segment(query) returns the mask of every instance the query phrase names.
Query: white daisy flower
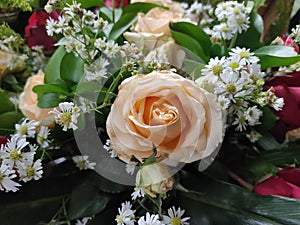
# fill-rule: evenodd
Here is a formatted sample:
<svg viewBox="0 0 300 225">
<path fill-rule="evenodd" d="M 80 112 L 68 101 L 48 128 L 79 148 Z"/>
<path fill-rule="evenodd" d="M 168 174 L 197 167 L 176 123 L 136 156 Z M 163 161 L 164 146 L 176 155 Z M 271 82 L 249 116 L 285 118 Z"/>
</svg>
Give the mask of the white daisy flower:
<svg viewBox="0 0 300 225">
<path fill-rule="evenodd" d="M 230 104 L 231 101 L 223 95 L 219 95 L 218 97 L 218 101 L 220 105 L 221 105 L 224 110 L 229 109 L 227 108 L 231 105 Z"/>
<path fill-rule="evenodd" d="M 230 8 L 230 6 L 228 2 L 222 2 L 218 4 L 215 10 L 215 14 L 219 21 L 221 21 L 227 17 L 229 8 Z"/>
<path fill-rule="evenodd" d="M 239 132 L 246 130 L 246 126 L 248 125 L 247 122 L 247 120 L 243 112 L 242 111 L 238 111 L 237 114 L 237 118 L 236 116 L 234 123 L 233 121 L 232 125 L 237 125 L 236 130 L 241 131 Z"/>
<path fill-rule="evenodd" d="M 109 40 L 106 44 L 106 46 L 103 52 L 108 58 L 112 58 L 116 56 L 116 55 L 120 50 L 120 46 L 112 40 Z"/>
<path fill-rule="evenodd" d="M 84 66 L 84 75 L 86 80 L 88 81 L 92 81 L 94 80 L 99 81 L 103 79 L 103 78 L 107 78 L 108 74 L 107 68 L 105 67 L 109 66 L 109 64 L 108 60 L 102 57 L 98 57 L 92 64 Z"/>
<path fill-rule="evenodd" d="M 76 220 L 76 221 L 75 225 L 87 225 L 90 220 L 92 220 L 92 217 L 85 217 L 80 220 Z"/>
<path fill-rule="evenodd" d="M 2 149 L 0 153 L 0 155 L 3 160 L 2 164 L 5 164 L 12 168 L 19 163 L 22 163 L 26 161 L 28 162 L 32 162 L 34 157 L 35 152 L 31 151 L 27 152 L 22 152 L 22 151 L 29 143 L 23 138 L 18 138 L 17 136 L 13 135 L 11 138 Z"/>
<path fill-rule="evenodd" d="M 246 136 L 250 141 L 251 142 L 253 143 L 257 141 L 261 138 L 261 134 L 254 130 L 253 130 L 248 134 Z"/>
<path fill-rule="evenodd" d="M 135 187 L 134 190 L 135 191 L 131 194 L 132 200 L 136 200 L 137 198 L 144 197 L 145 195 L 145 193 L 142 187 Z"/>
<path fill-rule="evenodd" d="M 256 63 L 253 63 L 249 65 L 248 64 L 248 68 L 250 76 L 248 77 L 254 81 L 256 81 L 263 78 L 266 75 L 264 71 L 263 73 L 261 70 L 261 65 Z"/>
<path fill-rule="evenodd" d="M 243 67 L 243 66 L 240 62 L 239 57 L 235 56 L 236 57 L 230 57 L 226 62 L 224 68 L 225 66 L 225 73 L 228 72 L 234 71 L 235 72 L 239 72 Z"/>
<path fill-rule="evenodd" d="M 72 157 L 73 160 L 77 167 L 81 170 L 85 170 L 89 169 L 94 170 L 96 165 L 96 163 L 95 162 L 91 162 L 88 160 L 89 156 L 85 155 L 80 155 Z"/>
<path fill-rule="evenodd" d="M 110 154 L 111 158 L 116 158 L 117 156 L 117 154 L 113 147 L 111 142 L 110 139 L 107 139 L 105 145 L 103 145 L 104 149 Z"/>
<path fill-rule="evenodd" d="M 70 102 L 64 102 L 59 104 L 59 109 L 61 110 L 57 110 L 55 107 L 54 110 L 49 112 L 49 114 L 54 114 L 56 123 L 63 127 L 63 131 L 67 131 L 67 129 L 71 129 L 75 130 L 78 128 L 76 124 L 77 124 L 78 117 L 80 116 L 80 111 L 79 107 L 75 106 L 74 103 Z"/>
<path fill-rule="evenodd" d="M 217 80 L 220 75 L 224 70 L 225 68 L 226 59 L 227 58 L 223 57 L 220 59 L 217 57 L 213 58 L 215 59 L 211 58 L 210 60 L 207 66 L 206 64 L 205 66 L 201 71 L 201 73 L 209 78 L 208 82 L 213 82 Z"/>
<path fill-rule="evenodd" d="M 47 33 L 49 36 L 53 36 L 57 29 L 57 23 L 54 19 L 50 17 L 50 19 L 49 17 L 46 21 L 46 29 Z"/>
<path fill-rule="evenodd" d="M 126 171 L 129 175 L 133 175 L 136 168 L 137 162 L 133 162 L 131 161 L 127 164 L 126 165 Z"/>
<path fill-rule="evenodd" d="M 234 34 L 233 30 L 229 27 L 227 23 L 220 23 L 222 24 L 215 25 L 213 28 L 213 32 L 212 37 L 215 38 L 220 39 L 229 40 L 233 38 Z"/>
<path fill-rule="evenodd" d="M 117 222 L 117 225 L 134 225 L 134 219 L 135 215 L 134 214 L 135 212 L 136 211 L 131 209 L 132 206 L 129 201 L 125 201 L 127 202 L 121 204 L 121 208 L 118 208 L 118 213 L 119 213 L 116 217 L 115 221 Z"/>
<path fill-rule="evenodd" d="M 234 57 L 238 57 L 240 61 L 240 64 L 244 65 L 253 63 L 257 63 L 259 60 L 259 58 L 258 57 L 253 54 L 255 53 L 250 52 L 250 49 L 243 48 L 237 47 L 231 49 L 231 52 L 229 52 L 230 56 Z"/>
<path fill-rule="evenodd" d="M 48 128 L 49 127 L 43 126 L 41 126 L 36 138 L 38 144 L 43 148 L 47 148 L 49 145 L 48 134 L 49 136 L 50 132 Z"/>
<path fill-rule="evenodd" d="M 12 179 L 16 177 L 15 171 L 10 169 L 10 167 L 2 163 L 0 167 L 0 190 L 3 191 L 8 192 L 10 191 L 15 192 L 20 189 L 16 188 L 22 185 L 20 185 L 20 184 L 12 180 Z"/>
<path fill-rule="evenodd" d="M 96 14 L 89 10 L 83 15 L 82 19 L 83 23 L 87 25 L 93 25 L 96 17 Z"/>
<path fill-rule="evenodd" d="M 249 125 L 252 126 L 259 124 L 260 124 L 259 119 L 262 115 L 262 111 L 257 108 L 257 106 L 252 106 L 254 107 L 249 107 L 245 113 L 245 117 L 247 120 Z"/>
<path fill-rule="evenodd" d="M 147 211 L 146 216 L 142 216 L 138 221 L 138 225 L 164 225 L 163 223 L 159 221 L 159 216 L 157 215 L 152 214 L 152 215 L 148 212 Z"/>
<path fill-rule="evenodd" d="M 22 163 L 18 165 L 18 172 L 21 180 L 25 182 L 29 181 L 33 179 L 36 180 L 38 180 L 43 177 L 42 176 L 43 173 L 41 160 L 39 159 L 32 163 L 27 163 L 29 162 Z"/>
<path fill-rule="evenodd" d="M 167 225 L 189 225 L 189 222 L 186 222 L 191 218 L 189 217 L 180 218 L 184 215 L 185 210 L 181 210 L 180 207 L 176 210 L 174 206 L 173 207 L 168 209 L 168 216 L 164 215 L 163 216 L 162 224 L 163 223 Z"/>
<path fill-rule="evenodd" d="M 34 137 L 34 136 L 36 132 L 36 128 L 39 124 L 40 123 L 33 120 L 29 121 L 27 118 L 23 120 L 21 124 L 15 124 L 16 133 L 15 135 L 20 138 L 30 137 Z"/>
</svg>

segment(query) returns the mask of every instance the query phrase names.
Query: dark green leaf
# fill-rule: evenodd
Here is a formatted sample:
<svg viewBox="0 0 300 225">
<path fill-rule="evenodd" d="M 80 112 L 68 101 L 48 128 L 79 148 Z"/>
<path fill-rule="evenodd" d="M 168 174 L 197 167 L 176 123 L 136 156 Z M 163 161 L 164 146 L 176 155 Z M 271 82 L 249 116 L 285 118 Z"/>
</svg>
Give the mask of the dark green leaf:
<svg viewBox="0 0 300 225">
<path fill-rule="evenodd" d="M 284 46 L 264 46 L 254 51 L 255 55 L 259 57 L 260 59 L 260 63 L 262 67 L 262 69 L 274 67 L 285 66 L 293 64 L 299 61 L 300 60 L 300 56 L 296 54 L 296 53 L 292 47 Z"/>
<path fill-rule="evenodd" d="M 39 97 L 38 102 L 38 106 L 41 108 L 50 108 L 57 107 L 59 103 L 63 102 L 65 100 L 65 96 L 64 96 L 59 93 L 46 93 Z"/>
<path fill-rule="evenodd" d="M 1 104 L 0 110 L 0 114 L 7 112 L 13 111 L 15 110 L 15 106 L 14 105 L 9 99 L 9 98 L 5 92 L 1 89 L 0 90 L 0 106 Z"/>
<path fill-rule="evenodd" d="M 60 68 L 61 62 L 63 58 L 66 53 L 64 46 L 60 46 L 55 52 L 50 59 L 45 69 L 45 83 L 56 83 L 56 80 L 60 79 Z"/>
<path fill-rule="evenodd" d="M 209 56 L 205 55 L 205 54 L 200 44 L 193 38 L 186 34 L 175 31 L 171 31 L 172 35 L 176 42 L 177 43 L 187 49 L 186 53 L 190 56 L 189 57 L 195 60 L 197 60 L 198 59 L 201 63 L 208 62 L 209 58 Z"/>
<path fill-rule="evenodd" d="M 68 218 L 71 219 L 76 219 L 94 215 L 102 211 L 105 207 L 109 201 L 109 197 L 102 194 L 93 186 L 88 183 L 83 183 L 73 190 L 71 197 L 69 210 L 68 211 Z"/>
<path fill-rule="evenodd" d="M 196 40 L 203 50 L 206 56 L 209 56 L 212 43 L 211 44 L 210 38 L 201 28 L 191 23 L 185 22 L 178 22 L 176 23 L 171 23 L 170 26 L 171 30 L 186 34 Z"/>
<path fill-rule="evenodd" d="M 61 84 L 47 84 L 43 85 L 38 85 L 33 88 L 33 91 L 39 95 L 37 96 L 41 96 L 46 93 L 58 93 L 66 95 L 68 94 L 68 89 L 64 86 Z"/>
<path fill-rule="evenodd" d="M 263 116 L 261 122 L 261 126 L 260 124 L 259 128 L 262 128 L 266 130 L 270 130 L 275 124 L 278 119 L 278 118 L 273 112 L 270 108 L 271 107 L 264 107 L 262 108 Z"/>
<path fill-rule="evenodd" d="M 183 193 L 178 194 L 176 201 L 180 202 L 180 206 L 186 210 L 188 216 L 191 216 L 191 224 L 195 225 L 204 223 L 208 225 L 218 224 L 227 225 L 237 224 L 241 225 L 264 224 L 280 224 L 295 225 L 299 224 L 300 218 L 300 212 L 299 210 L 300 204 L 299 200 L 287 198 L 270 196 L 260 196 L 234 185 L 228 183 L 212 180 L 205 176 L 183 172 L 182 181 L 185 187 L 196 191 L 197 192 Z"/>
<path fill-rule="evenodd" d="M 79 83 L 79 82 L 83 76 L 84 66 L 84 62 L 81 58 L 77 57 L 72 53 L 66 53 L 62 59 L 60 67 L 61 78 L 65 80 L 69 80 L 75 82 L 75 83 Z"/>
<path fill-rule="evenodd" d="M 81 8 L 85 8 L 85 9 L 87 8 L 99 6 L 105 6 L 105 4 L 103 0 L 87 0 L 89 1 L 85 0 L 77 0 L 75 1 L 81 4 Z M 70 4 L 72 4 L 72 0 L 68 0 L 66 1 Z"/>
<path fill-rule="evenodd" d="M 120 19 L 120 20 L 117 21 L 112 28 L 112 29 L 109 35 L 109 39 L 114 40 L 118 39 L 126 30 L 130 28 L 133 23 L 135 22 L 137 18 L 137 14 L 134 12 L 130 13 L 127 13 L 122 15 Z"/>
<path fill-rule="evenodd" d="M 7 136 L 12 133 L 13 133 L 15 128 L 15 124 L 19 122 L 22 117 L 23 117 L 22 114 L 16 111 L 11 111 L 13 112 L 7 112 L 0 114 L 0 135 Z"/>
</svg>

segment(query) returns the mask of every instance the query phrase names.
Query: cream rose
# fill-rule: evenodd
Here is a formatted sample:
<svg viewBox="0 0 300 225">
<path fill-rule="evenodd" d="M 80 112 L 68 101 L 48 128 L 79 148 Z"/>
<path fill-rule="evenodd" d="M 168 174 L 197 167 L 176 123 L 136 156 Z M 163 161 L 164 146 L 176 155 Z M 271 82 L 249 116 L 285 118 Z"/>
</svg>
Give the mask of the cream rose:
<svg viewBox="0 0 300 225">
<path fill-rule="evenodd" d="M 216 96 L 202 89 L 193 82 L 169 71 L 163 71 L 157 72 L 155 71 L 147 75 L 137 75 L 124 80 L 119 87 L 119 93 L 112 107 L 107 120 L 107 131 L 113 147 L 119 158 L 128 163 L 133 155 L 141 161 L 153 154 L 153 144 L 157 149 L 157 157 L 178 162 L 192 162 L 201 159 L 210 155 L 215 151 L 222 141 L 224 130 L 221 107 L 216 103 Z"/>
<path fill-rule="evenodd" d="M 184 14 L 185 12 L 185 11 L 179 2 L 175 2 L 170 0 L 131 0 L 131 3 L 141 2 L 150 3 L 162 6 L 168 7 L 170 11 L 177 12 Z"/>
<path fill-rule="evenodd" d="M 49 126 L 53 124 L 54 120 L 54 119 L 53 115 L 49 115 L 48 113 L 54 109 L 52 108 L 40 108 L 36 105 L 38 104 L 37 94 L 32 91 L 32 88 L 37 85 L 41 85 L 44 84 L 44 74 L 42 70 L 39 70 L 38 74 L 32 76 L 28 78 L 25 85 L 24 90 L 20 95 L 19 100 L 19 107 L 22 112 L 25 116 L 31 120 L 39 121 L 44 125 Z"/>
</svg>

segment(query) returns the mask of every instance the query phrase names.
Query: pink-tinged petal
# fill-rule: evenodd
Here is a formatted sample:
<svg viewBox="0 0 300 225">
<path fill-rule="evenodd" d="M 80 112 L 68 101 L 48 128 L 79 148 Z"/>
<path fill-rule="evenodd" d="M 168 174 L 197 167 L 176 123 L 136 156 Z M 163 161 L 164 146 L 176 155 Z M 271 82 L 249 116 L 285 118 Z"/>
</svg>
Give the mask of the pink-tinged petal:
<svg viewBox="0 0 300 225">
<path fill-rule="evenodd" d="M 300 168 L 284 168 L 278 172 L 278 176 L 291 183 L 300 187 Z"/>
<path fill-rule="evenodd" d="M 0 147 L 2 144 L 6 144 L 8 142 L 9 138 L 5 136 L 0 136 Z"/>
<path fill-rule="evenodd" d="M 283 178 L 271 177 L 266 180 L 262 182 L 255 185 L 254 188 L 254 192 L 260 195 L 264 195 L 262 196 L 269 195 L 277 195 L 287 197 L 292 197 L 293 195 L 293 188 L 289 185 L 287 183 Z"/>
<path fill-rule="evenodd" d="M 291 183 L 287 182 L 286 183 L 287 185 L 292 188 L 292 195 L 291 197 L 296 199 L 300 199 L 300 188 L 297 186 Z"/>
</svg>

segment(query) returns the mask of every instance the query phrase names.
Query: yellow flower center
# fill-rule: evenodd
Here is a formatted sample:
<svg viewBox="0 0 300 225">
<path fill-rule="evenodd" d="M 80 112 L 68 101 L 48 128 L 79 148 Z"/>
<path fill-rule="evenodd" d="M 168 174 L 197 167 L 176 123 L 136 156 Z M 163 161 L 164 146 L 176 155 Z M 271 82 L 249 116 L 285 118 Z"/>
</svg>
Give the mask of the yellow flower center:
<svg viewBox="0 0 300 225">
<path fill-rule="evenodd" d="M 172 218 L 171 224 L 174 225 L 180 225 L 181 223 L 181 219 L 179 217 L 176 217 Z"/>
<path fill-rule="evenodd" d="M 240 10 L 238 8 L 234 8 L 233 12 L 235 13 L 233 14 L 237 14 L 236 15 L 240 13 Z"/>
<path fill-rule="evenodd" d="M 239 18 L 236 19 L 236 20 L 239 25 L 240 25 L 244 23 L 243 19 Z"/>
<path fill-rule="evenodd" d="M 79 161 L 77 164 L 77 165 L 80 169 L 84 169 L 86 166 L 86 162 L 84 161 Z"/>
<path fill-rule="evenodd" d="M 242 107 L 244 102 L 245 101 L 241 99 L 237 99 L 235 105 L 238 107 Z"/>
<path fill-rule="evenodd" d="M 124 223 L 123 218 L 121 215 L 117 215 L 117 219 L 116 217 L 117 221 L 117 223 Z"/>
<path fill-rule="evenodd" d="M 58 124 L 64 126 L 62 125 L 67 125 L 71 123 L 72 119 L 72 114 L 69 112 L 64 112 L 64 114 L 63 112 L 57 120 L 57 122 Z"/>
<path fill-rule="evenodd" d="M 19 130 L 20 135 L 25 135 L 27 133 L 28 129 L 26 126 L 21 126 Z"/>
<path fill-rule="evenodd" d="M 245 125 L 246 120 L 247 119 L 243 116 L 242 115 L 239 119 L 239 123 L 243 125 L 244 123 Z"/>
<path fill-rule="evenodd" d="M 239 67 L 239 63 L 237 62 L 232 62 L 230 65 L 230 66 L 233 70 Z"/>
<path fill-rule="evenodd" d="M 33 177 L 35 174 L 35 169 L 32 167 L 27 167 L 26 172 L 27 177 Z"/>
<path fill-rule="evenodd" d="M 227 26 L 223 26 L 221 29 L 221 31 L 225 33 L 229 31 L 229 28 Z"/>
<path fill-rule="evenodd" d="M 231 83 L 227 85 L 226 88 L 226 92 L 231 93 L 229 94 L 234 94 L 236 92 L 236 88 L 235 84 Z"/>
<path fill-rule="evenodd" d="M 216 65 L 212 67 L 212 70 L 213 74 L 218 75 L 219 76 L 223 70 L 223 67 L 220 65 Z"/>
<path fill-rule="evenodd" d="M 250 57 L 250 53 L 249 52 L 245 52 L 243 51 L 239 53 L 240 57 L 243 58 L 249 58 Z"/>
<path fill-rule="evenodd" d="M 17 149 L 14 149 L 10 152 L 9 157 L 11 160 L 19 160 L 21 156 L 21 155 L 18 151 Z"/>
<path fill-rule="evenodd" d="M 0 175 L 0 184 L 1 184 L 4 176 L 1 172 Z"/>
</svg>

